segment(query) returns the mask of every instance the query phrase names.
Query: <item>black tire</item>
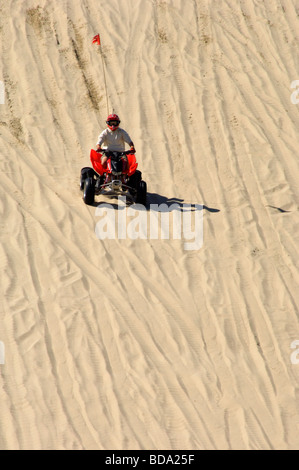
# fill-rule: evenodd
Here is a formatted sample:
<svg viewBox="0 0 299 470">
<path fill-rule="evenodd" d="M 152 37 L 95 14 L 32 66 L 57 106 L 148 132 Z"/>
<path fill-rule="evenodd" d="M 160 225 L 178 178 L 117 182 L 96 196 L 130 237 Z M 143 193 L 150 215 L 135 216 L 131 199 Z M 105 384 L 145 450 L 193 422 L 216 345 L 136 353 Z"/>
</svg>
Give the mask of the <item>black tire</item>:
<svg viewBox="0 0 299 470">
<path fill-rule="evenodd" d="M 145 181 L 140 181 L 137 187 L 137 192 L 136 203 L 142 204 L 142 205 L 146 206 L 147 192 L 147 185 Z"/>
<path fill-rule="evenodd" d="M 87 177 L 84 181 L 84 186 L 83 199 L 85 204 L 89 205 L 93 205 L 94 201 L 95 191 L 95 186 L 94 179 L 90 177 Z"/>
<path fill-rule="evenodd" d="M 82 191 L 84 188 L 84 183 L 85 179 L 89 176 L 89 177 L 93 177 L 94 173 L 94 170 L 92 168 L 88 167 L 85 167 L 81 169 L 80 178 L 80 190 Z"/>
<path fill-rule="evenodd" d="M 142 176 L 141 172 L 138 170 L 136 170 L 134 174 L 130 176 L 130 177 L 128 181 L 128 185 L 136 190 L 137 190 L 139 184 L 141 180 Z"/>
</svg>

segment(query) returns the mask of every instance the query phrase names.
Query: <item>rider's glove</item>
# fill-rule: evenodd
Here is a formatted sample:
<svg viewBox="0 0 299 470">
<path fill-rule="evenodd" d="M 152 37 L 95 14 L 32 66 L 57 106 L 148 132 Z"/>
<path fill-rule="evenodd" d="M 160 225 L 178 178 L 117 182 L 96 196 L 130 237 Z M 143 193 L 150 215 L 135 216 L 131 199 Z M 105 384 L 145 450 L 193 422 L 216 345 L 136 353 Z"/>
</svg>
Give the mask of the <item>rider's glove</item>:
<svg viewBox="0 0 299 470">
<path fill-rule="evenodd" d="M 134 146 L 131 146 L 130 149 L 131 152 L 134 153 L 137 151 L 135 149 Z"/>
</svg>

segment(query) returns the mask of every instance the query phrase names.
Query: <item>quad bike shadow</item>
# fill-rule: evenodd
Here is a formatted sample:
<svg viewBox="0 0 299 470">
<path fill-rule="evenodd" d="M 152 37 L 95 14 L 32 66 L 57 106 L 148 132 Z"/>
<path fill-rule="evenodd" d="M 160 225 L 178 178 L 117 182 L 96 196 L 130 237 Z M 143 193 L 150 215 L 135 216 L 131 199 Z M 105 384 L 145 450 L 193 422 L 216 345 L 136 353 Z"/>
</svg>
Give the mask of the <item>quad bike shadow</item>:
<svg viewBox="0 0 299 470">
<path fill-rule="evenodd" d="M 184 199 L 176 198 L 178 197 L 174 197 L 168 198 L 170 197 L 163 196 L 157 193 L 151 193 L 147 192 L 147 209 L 151 208 L 153 211 L 156 207 L 160 208 L 163 204 L 170 208 L 175 204 L 180 210 L 187 210 L 192 212 L 196 211 L 199 207 L 204 210 L 211 213 L 215 212 L 220 212 L 220 209 L 209 207 L 204 204 L 188 204 L 184 202 Z"/>
</svg>

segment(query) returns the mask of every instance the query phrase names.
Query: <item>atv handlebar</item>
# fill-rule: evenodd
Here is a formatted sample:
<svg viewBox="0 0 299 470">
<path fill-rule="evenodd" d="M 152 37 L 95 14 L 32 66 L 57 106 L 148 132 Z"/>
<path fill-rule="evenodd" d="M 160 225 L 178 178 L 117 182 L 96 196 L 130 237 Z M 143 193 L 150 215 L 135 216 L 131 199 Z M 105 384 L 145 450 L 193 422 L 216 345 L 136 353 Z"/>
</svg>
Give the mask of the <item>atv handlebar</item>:
<svg viewBox="0 0 299 470">
<path fill-rule="evenodd" d="M 114 151 L 106 149 L 97 149 L 99 150 L 95 150 L 99 153 L 110 155 L 111 155 L 116 152 L 119 155 L 124 155 L 132 154 L 136 153 L 131 150 L 123 151 Z"/>
</svg>

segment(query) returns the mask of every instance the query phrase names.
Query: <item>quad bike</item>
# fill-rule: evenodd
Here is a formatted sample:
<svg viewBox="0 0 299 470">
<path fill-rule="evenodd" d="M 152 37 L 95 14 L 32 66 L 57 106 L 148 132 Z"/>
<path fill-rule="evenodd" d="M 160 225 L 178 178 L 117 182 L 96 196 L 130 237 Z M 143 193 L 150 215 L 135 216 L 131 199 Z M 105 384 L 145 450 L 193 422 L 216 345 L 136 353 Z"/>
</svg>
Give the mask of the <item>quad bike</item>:
<svg viewBox="0 0 299 470">
<path fill-rule="evenodd" d="M 146 206 L 147 187 L 146 182 L 142 180 L 142 174 L 137 168 L 138 164 L 132 151 L 122 151 L 124 152 L 101 150 L 102 154 L 92 149 L 90 153 L 90 159 L 93 167 L 85 167 L 81 169 L 80 182 L 80 188 L 83 192 L 83 199 L 86 205 L 93 205 L 95 195 L 104 195 L 116 197 L 121 195 L 128 196 L 132 201 Z M 101 162 L 101 158 L 104 153 L 108 157 L 107 163 L 104 167 Z"/>
</svg>

